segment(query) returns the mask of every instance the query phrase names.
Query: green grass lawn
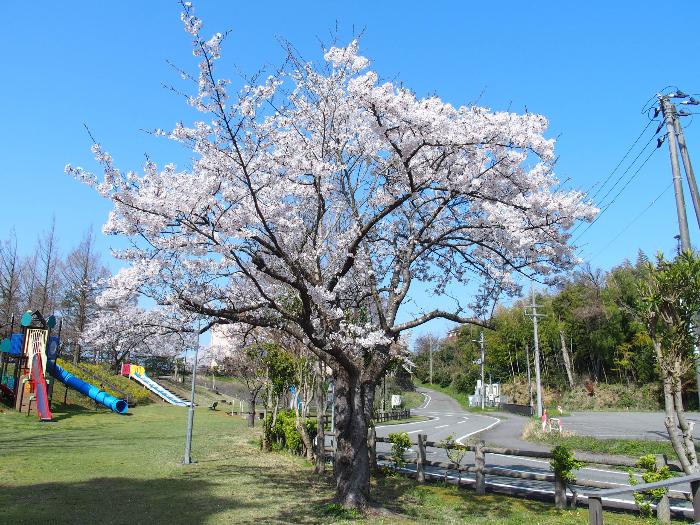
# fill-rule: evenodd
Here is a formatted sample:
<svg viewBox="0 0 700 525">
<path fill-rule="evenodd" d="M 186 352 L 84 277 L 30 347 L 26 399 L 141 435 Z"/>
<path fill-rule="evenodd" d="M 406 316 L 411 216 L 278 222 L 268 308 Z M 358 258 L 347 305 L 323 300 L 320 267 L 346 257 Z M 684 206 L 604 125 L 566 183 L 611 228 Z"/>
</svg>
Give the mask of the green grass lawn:
<svg viewBox="0 0 700 525">
<path fill-rule="evenodd" d="M 529 441 L 548 444 L 555 446 L 564 445 L 574 450 L 604 454 L 622 455 L 637 458 L 647 454 L 666 454 L 672 461 L 677 457 L 670 442 L 666 441 L 625 439 L 603 439 L 589 436 L 577 435 L 567 435 L 561 436 L 555 433 L 542 434 L 541 432 L 534 433 L 526 431 L 523 437 Z M 533 424 L 539 427 L 539 421 Z"/>
<path fill-rule="evenodd" d="M 356 523 L 379 524 L 459 523 L 490 524 L 587 524 L 587 510 L 556 512 L 552 505 L 499 496 L 476 497 L 472 491 L 437 485 L 417 486 L 413 480 L 391 476 L 374 482 L 373 495 L 386 512 L 375 516 L 354 519 L 353 515 L 330 506 L 334 486 L 329 476 L 315 477 L 303 459 L 282 453 L 262 454 L 257 447 L 258 429 L 247 429 L 243 420 L 203 408 L 196 409 L 193 454 L 196 465 L 181 466 L 187 409 L 159 404 L 136 407 L 129 416 L 65 406 L 55 407 L 56 422 L 42 423 L 4 408 L 0 412 L 0 522 L 16 525 L 45 523 L 56 524 L 296 524 Z M 629 515 L 606 513 L 607 524 L 651 523 Z"/>
</svg>

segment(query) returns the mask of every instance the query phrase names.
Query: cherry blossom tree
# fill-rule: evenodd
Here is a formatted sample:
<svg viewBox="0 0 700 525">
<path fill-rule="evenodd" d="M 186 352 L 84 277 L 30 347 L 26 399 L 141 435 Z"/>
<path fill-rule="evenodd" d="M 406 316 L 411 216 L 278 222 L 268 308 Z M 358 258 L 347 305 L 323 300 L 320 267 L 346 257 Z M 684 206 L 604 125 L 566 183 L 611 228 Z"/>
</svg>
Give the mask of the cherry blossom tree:
<svg viewBox="0 0 700 525">
<path fill-rule="evenodd" d="M 199 63 L 190 104 L 202 113 L 202 119 L 189 125 L 179 122 L 171 132 L 156 131 L 192 149 L 192 167 L 146 163 L 141 173 L 120 171 L 104 148 L 95 144 L 92 149 L 105 174 L 100 178 L 82 168 L 67 165 L 66 172 L 91 185 L 114 204 L 104 232 L 130 237 L 133 247 L 118 254 L 127 265 L 115 278 L 121 291 L 138 292 L 217 322 L 278 329 L 311 349 L 333 369 L 336 391 L 337 450 L 334 465 L 338 503 L 362 508 L 370 503 L 367 437 L 376 383 L 401 348 L 397 343 L 402 333 L 437 318 L 487 325 L 490 308 L 498 295 L 519 293 L 519 276 L 549 279 L 575 262 L 567 231 L 577 220 L 591 220 L 596 211 L 579 192 L 562 190 L 554 173 L 554 141 L 544 137 L 548 121 L 540 115 L 496 112 L 477 106 L 454 106 L 434 96 L 421 98 L 401 85 L 379 79 L 353 41 L 346 47 L 329 47 L 320 65 L 304 61 L 290 49 L 285 65 L 265 80 L 255 78 L 236 88 L 216 74 L 223 34 L 207 37 L 188 2 L 181 17 Z M 409 316 L 405 306 L 416 287 L 427 287 L 446 298 L 444 307 Z M 450 299 L 452 287 L 480 284 L 469 305 Z"/>
<path fill-rule="evenodd" d="M 108 290 L 97 298 L 99 312 L 89 319 L 80 339 L 80 344 L 94 349 L 98 352 L 107 353 L 114 369 L 118 372 L 122 363 L 128 358 L 153 356 L 173 358 L 194 347 L 198 338 L 192 323 L 182 317 L 178 309 L 159 307 L 148 309 L 138 306 L 136 297 L 131 297 L 126 300 L 115 301 L 111 300 L 111 290 Z"/>
</svg>

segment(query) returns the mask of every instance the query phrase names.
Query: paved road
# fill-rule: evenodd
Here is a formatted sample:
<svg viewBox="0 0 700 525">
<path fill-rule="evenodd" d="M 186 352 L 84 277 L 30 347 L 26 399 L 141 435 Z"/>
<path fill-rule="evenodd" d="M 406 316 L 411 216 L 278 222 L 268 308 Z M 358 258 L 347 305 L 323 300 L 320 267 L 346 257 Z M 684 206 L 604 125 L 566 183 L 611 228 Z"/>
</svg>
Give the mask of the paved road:
<svg viewBox="0 0 700 525">
<path fill-rule="evenodd" d="M 441 393 L 421 388 L 417 390 L 424 395 L 425 401 L 422 407 L 412 410 L 412 414 L 429 417 L 431 420 L 397 425 L 376 426 L 377 435 L 383 437 L 393 432 L 406 432 L 410 435 L 421 433 L 428 435 L 428 439 L 437 442 L 442 441 L 450 435 L 455 439 L 461 442 L 478 433 L 493 427 L 499 423 L 500 419 L 495 417 L 465 412 L 459 404 L 453 398 Z"/>
<path fill-rule="evenodd" d="M 524 442 L 519 437 L 527 418 L 506 414 L 482 415 L 464 411 L 456 401 L 445 394 L 425 389 L 418 389 L 425 397 L 425 402 L 422 407 L 411 411 L 415 414 L 432 418 L 428 420 L 397 425 L 384 425 L 376 427 L 377 435 L 383 437 L 392 432 L 407 432 L 414 442 L 416 433 L 426 434 L 429 441 L 439 442 L 450 435 L 464 444 L 469 438 L 480 438 L 500 446 L 534 449 L 543 449 L 536 445 Z M 548 460 L 537 459 L 495 454 L 487 454 L 487 466 L 527 472 L 550 473 Z M 525 493 L 536 493 L 553 494 L 553 483 L 541 482 L 489 475 L 486 482 L 492 486 L 505 486 L 516 488 Z M 576 473 L 577 478 L 608 482 L 628 486 L 628 474 L 624 471 L 595 468 L 583 468 Z M 444 450 L 428 448 L 427 453 L 428 459 L 435 461 L 449 461 Z M 631 504 L 633 495 L 628 494 L 614 500 L 622 504 Z M 467 453 L 461 464 L 473 464 L 474 458 L 472 453 Z M 388 453 L 390 446 L 381 442 L 378 446 L 378 453 Z M 689 508 L 688 502 L 672 501 L 672 506 L 678 508 Z M 468 484 L 473 481 L 473 475 L 465 474 L 460 479 Z M 436 475 L 443 476 L 445 472 L 434 469 L 428 469 Z M 593 489 L 580 487 L 579 493 L 596 491 Z M 689 487 L 677 486 L 674 490 L 689 490 Z M 457 480 L 456 473 L 448 473 L 448 477 Z M 581 417 L 582 425 L 590 424 Z M 407 469 L 415 468 L 409 462 Z M 415 447 L 411 454 L 415 457 Z"/>
<path fill-rule="evenodd" d="M 668 434 L 664 423 L 665 415 L 661 412 L 574 412 L 569 416 L 562 418 L 565 429 L 570 430 L 580 435 L 587 435 L 607 439 L 620 438 L 668 441 Z M 689 422 L 695 423 L 694 435 L 696 439 L 700 438 L 700 414 L 692 412 L 686 415 Z"/>
</svg>

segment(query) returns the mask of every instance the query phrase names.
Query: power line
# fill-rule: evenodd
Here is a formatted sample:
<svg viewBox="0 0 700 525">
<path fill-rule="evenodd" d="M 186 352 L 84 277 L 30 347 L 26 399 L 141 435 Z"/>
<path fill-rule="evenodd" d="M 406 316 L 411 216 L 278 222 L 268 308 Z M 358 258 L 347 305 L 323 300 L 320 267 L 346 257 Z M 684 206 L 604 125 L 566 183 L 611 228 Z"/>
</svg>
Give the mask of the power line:
<svg viewBox="0 0 700 525">
<path fill-rule="evenodd" d="M 623 234 L 641 217 L 671 188 L 672 184 L 671 181 L 662 192 L 658 195 L 636 216 L 611 240 L 597 253 L 589 259 L 588 258 L 589 262 L 596 258 L 600 255 L 611 245 Z"/>
<path fill-rule="evenodd" d="M 646 164 L 657 149 L 658 148 L 654 148 L 637 169 L 613 198 L 601 211 L 595 219 L 574 239 L 572 243 L 575 244 L 577 240 L 589 230 L 600 218 L 615 202 L 616 200 L 624 190 L 639 173 Z"/>
<path fill-rule="evenodd" d="M 628 149 L 622 158 L 615 167 L 610 173 L 605 180 L 599 187 L 597 191 L 590 197 L 592 201 L 593 200 L 612 177 L 617 170 L 624 162 L 651 124 L 654 120 L 650 120 Z M 595 183 L 589 190 L 589 193 L 595 186 L 599 183 Z"/>
<path fill-rule="evenodd" d="M 600 205 L 603 206 L 603 203 L 608 196 L 622 180 L 623 178 L 629 171 L 634 165 L 635 163 L 647 149 L 656 137 L 656 132 L 644 146 L 637 155 L 627 168 L 622 173 L 618 178 L 614 184 L 608 190 L 605 194 L 600 200 Z"/>
</svg>

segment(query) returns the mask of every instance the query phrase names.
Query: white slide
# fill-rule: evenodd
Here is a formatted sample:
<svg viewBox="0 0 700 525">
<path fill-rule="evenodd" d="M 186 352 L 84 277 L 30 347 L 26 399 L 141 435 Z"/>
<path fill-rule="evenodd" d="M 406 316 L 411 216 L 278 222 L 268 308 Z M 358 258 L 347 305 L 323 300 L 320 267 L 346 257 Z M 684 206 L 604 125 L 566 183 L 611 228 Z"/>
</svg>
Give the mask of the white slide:
<svg viewBox="0 0 700 525">
<path fill-rule="evenodd" d="M 179 406 L 189 406 L 190 402 L 182 399 L 160 385 L 145 374 L 133 373 L 131 377 L 156 394 L 168 403 Z"/>
</svg>

